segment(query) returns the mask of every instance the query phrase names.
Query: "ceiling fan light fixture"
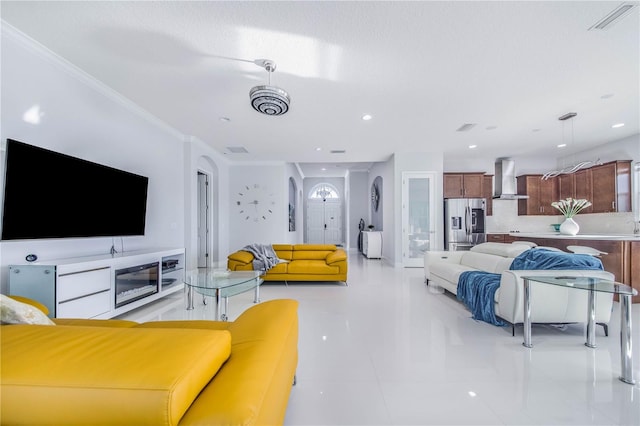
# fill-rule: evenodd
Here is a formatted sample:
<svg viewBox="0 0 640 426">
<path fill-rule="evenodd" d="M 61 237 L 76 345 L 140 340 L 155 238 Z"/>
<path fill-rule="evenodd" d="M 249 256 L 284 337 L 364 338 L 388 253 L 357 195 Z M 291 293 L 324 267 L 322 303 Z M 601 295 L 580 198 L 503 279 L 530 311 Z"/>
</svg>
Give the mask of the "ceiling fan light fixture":
<svg viewBox="0 0 640 426">
<path fill-rule="evenodd" d="M 290 105 L 290 96 L 286 91 L 277 87 L 271 85 L 270 77 L 272 72 L 277 68 L 275 62 L 267 59 L 254 60 L 255 64 L 264 68 L 269 74 L 269 84 L 256 86 L 251 89 L 249 94 L 252 107 L 257 111 L 264 114 L 272 116 L 282 115 L 288 112 Z"/>
<path fill-rule="evenodd" d="M 287 92 L 275 86 L 263 85 L 253 87 L 250 91 L 250 99 L 252 107 L 259 112 L 268 115 L 282 115 L 288 112 L 290 103 L 290 98 Z"/>
</svg>

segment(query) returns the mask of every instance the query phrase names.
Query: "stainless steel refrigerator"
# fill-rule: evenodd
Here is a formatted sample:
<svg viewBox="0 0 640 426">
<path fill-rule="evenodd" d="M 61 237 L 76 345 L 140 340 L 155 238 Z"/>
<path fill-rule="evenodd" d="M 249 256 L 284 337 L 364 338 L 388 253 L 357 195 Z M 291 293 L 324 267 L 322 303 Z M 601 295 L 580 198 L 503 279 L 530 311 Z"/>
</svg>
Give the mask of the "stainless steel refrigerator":
<svg viewBox="0 0 640 426">
<path fill-rule="evenodd" d="M 465 199 L 444 199 L 445 237 L 445 250 L 454 251 L 461 251 L 468 250 L 475 245 L 482 243 L 486 241 L 485 223 L 485 204 L 486 202 L 484 198 L 469 198 Z"/>
</svg>

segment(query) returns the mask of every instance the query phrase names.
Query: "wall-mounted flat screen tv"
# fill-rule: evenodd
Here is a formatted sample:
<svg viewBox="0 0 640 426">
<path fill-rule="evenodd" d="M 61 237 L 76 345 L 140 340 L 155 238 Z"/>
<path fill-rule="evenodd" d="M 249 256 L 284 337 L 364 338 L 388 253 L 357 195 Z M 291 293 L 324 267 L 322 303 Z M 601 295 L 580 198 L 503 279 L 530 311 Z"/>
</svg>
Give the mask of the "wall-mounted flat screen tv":
<svg viewBox="0 0 640 426">
<path fill-rule="evenodd" d="M 46 239 L 52 238 L 105 237 L 144 235 L 145 229 L 148 181 L 146 177 L 27 144 L 7 138 L 2 221 L 2 240 Z"/>
</svg>

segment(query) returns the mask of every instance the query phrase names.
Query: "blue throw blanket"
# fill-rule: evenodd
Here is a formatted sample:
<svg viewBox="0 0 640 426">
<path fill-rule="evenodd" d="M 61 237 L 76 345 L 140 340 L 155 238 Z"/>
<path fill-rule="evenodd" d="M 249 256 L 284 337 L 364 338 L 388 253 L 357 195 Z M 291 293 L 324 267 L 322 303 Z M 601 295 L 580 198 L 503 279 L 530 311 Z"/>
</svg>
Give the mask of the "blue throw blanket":
<svg viewBox="0 0 640 426">
<path fill-rule="evenodd" d="M 249 252 L 254 255 L 254 260 L 252 261 L 253 269 L 261 271 L 267 271 L 280 262 L 274 250 L 273 249 L 272 245 L 258 244 L 251 244 L 246 246 L 241 250 Z"/>
<path fill-rule="evenodd" d="M 541 249 L 531 249 L 522 253 L 515 258 L 510 267 L 510 270 L 565 270 L 569 269 L 582 270 L 603 270 L 602 262 L 598 258 L 585 254 L 577 254 Z"/>
<path fill-rule="evenodd" d="M 495 316 L 494 301 L 495 294 L 500 285 L 501 275 L 482 271 L 466 271 L 461 274 L 459 278 L 457 290 L 457 299 L 463 302 L 469 308 L 473 315 L 473 319 L 483 321 L 498 326 L 502 326 L 506 323 Z"/>
<path fill-rule="evenodd" d="M 482 271 L 467 271 L 460 274 L 457 289 L 457 299 L 463 302 L 471 310 L 474 319 L 482 321 L 502 327 L 506 323 L 495 316 L 494 301 L 495 294 L 500 284 L 501 275 Z M 517 256 L 510 266 L 510 270 L 603 270 L 602 261 L 590 255 L 582 254 L 577 254 L 534 248 L 526 251 Z"/>
</svg>

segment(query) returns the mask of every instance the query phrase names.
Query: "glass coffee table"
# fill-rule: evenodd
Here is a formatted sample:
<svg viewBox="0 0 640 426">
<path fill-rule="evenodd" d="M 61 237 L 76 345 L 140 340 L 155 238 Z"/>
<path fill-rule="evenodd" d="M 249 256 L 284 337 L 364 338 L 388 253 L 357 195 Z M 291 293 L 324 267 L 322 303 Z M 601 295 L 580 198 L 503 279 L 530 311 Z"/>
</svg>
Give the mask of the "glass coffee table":
<svg viewBox="0 0 640 426">
<path fill-rule="evenodd" d="M 531 349 L 531 307 L 530 288 L 531 282 L 546 284 L 588 291 L 587 339 L 584 346 L 595 348 L 595 293 L 598 292 L 618 294 L 620 298 L 620 319 L 621 369 L 620 381 L 630 384 L 635 384 L 633 377 L 632 354 L 632 333 L 631 308 L 632 296 L 638 295 L 638 291 L 629 286 L 612 281 L 599 278 L 589 277 L 561 276 L 523 276 L 524 286 L 524 339 L 523 346 Z"/>
<path fill-rule="evenodd" d="M 255 294 L 254 299 L 254 303 L 259 303 L 259 287 L 262 282 L 261 271 L 231 271 L 213 270 L 204 268 L 188 271 L 185 275 L 185 284 L 187 291 L 187 310 L 194 309 L 193 297 L 195 292 L 203 295 L 203 303 L 206 303 L 205 296 L 210 296 L 215 298 L 215 319 L 225 321 L 228 319 L 228 298 L 249 291 L 254 290 Z M 224 298 L 224 313 L 221 305 Z"/>
</svg>

